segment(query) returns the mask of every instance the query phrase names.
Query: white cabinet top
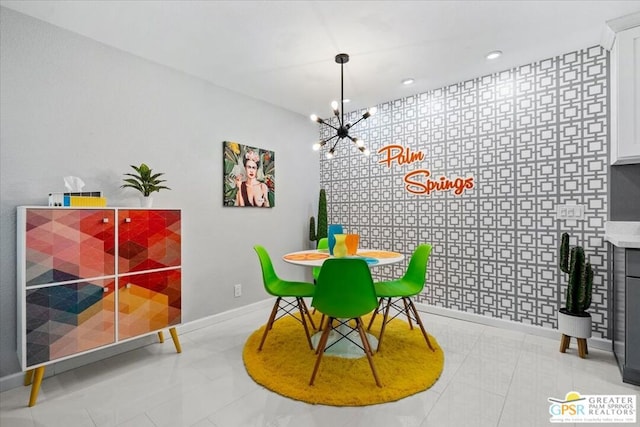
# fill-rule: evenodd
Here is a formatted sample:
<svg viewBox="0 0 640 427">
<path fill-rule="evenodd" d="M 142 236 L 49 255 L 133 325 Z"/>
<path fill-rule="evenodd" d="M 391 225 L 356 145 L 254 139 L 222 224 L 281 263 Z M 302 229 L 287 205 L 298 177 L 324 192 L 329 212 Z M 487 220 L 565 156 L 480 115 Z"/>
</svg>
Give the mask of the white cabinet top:
<svg viewBox="0 0 640 427">
<path fill-rule="evenodd" d="M 605 223 L 605 240 L 619 247 L 628 248 L 640 248 L 640 222 L 610 221 Z"/>
</svg>

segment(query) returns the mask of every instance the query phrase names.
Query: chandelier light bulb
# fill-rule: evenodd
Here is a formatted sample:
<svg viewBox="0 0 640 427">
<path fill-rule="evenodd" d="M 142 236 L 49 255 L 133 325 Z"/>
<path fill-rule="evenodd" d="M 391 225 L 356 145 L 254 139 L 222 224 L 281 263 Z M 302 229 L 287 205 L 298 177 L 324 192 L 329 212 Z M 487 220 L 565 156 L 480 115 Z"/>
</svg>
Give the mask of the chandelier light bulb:
<svg viewBox="0 0 640 427">
<path fill-rule="evenodd" d="M 333 102 L 332 100 L 331 106 L 335 115 L 336 114 L 339 112 L 338 106 L 339 108 L 339 106 L 338 102 L 334 100 Z"/>
<path fill-rule="evenodd" d="M 369 149 L 365 148 L 363 152 L 363 153 L 365 156 L 369 156 L 371 154 Z"/>
<path fill-rule="evenodd" d="M 315 122 L 317 122 L 318 116 L 315 114 L 311 114 L 310 117 L 311 120 Z"/>
<path fill-rule="evenodd" d="M 319 151 L 320 147 L 321 149 L 321 144 L 319 143 L 315 143 L 314 145 L 313 143 L 312 149 L 315 151 Z"/>
<path fill-rule="evenodd" d="M 335 157 L 335 153 L 333 149 L 332 149 L 328 151 L 325 156 L 327 159 L 331 159 Z"/>
<path fill-rule="evenodd" d="M 356 138 L 355 141 L 354 141 L 357 147 L 364 147 L 364 141 L 362 139 L 358 138 Z"/>
<path fill-rule="evenodd" d="M 371 114 L 369 115 L 374 115 L 377 111 L 377 107 L 373 106 L 368 109 L 368 112 Z"/>
</svg>

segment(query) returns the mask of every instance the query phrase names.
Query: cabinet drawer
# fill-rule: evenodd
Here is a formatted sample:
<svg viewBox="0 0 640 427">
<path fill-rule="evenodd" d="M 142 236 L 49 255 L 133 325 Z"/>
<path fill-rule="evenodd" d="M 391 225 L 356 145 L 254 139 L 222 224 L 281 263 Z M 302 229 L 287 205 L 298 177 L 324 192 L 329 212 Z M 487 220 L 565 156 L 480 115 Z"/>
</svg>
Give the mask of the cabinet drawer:
<svg viewBox="0 0 640 427">
<path fill-rule="evenodd" d="M 27 359 L 23 361 L 24 368 L 59 359 L 85 351 L 104 346 L 115 342 L 115 279 L 98 280 L 51 286 L 25 290 L 25 317 L 26 327 L 22 330 L 24 346 L 21 353 Z"/>
<path fill-rule="evenodd" d="M 633 277 L 640 277 L 640 250 L 636 249 L 626 249 L 626 260 L 627 268 L 626 275 Z"/>
</svg>

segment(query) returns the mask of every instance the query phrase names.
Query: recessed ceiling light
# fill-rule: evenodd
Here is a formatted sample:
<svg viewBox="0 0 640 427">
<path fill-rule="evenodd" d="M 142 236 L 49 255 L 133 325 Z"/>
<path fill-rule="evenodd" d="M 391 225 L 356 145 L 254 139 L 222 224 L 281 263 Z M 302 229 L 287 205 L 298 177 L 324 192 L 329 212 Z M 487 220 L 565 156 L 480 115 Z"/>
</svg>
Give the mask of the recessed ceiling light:
<svg viewBox="0 0 640 427">
<path fill-rule="evenodd" d="M 344 103 L 349 103 L 350 101 L 350 99 L 346 98 L 341 101 Z"/>
<path fill-rule="evenodd" d="M 486 59 L 492 60 L 495 59 L 499 58 L 502 54 L 502 51 L 497 50 L 495 51 L 490 52 L 486 55 Z"/>
<path fill-rule="evenodd" d="M 416 81 L 412 78 L 405 78 L 407 79 L 403 79 L 402 82 L 403 85 L 410 85 L 414 83 Z"/>
</svg>

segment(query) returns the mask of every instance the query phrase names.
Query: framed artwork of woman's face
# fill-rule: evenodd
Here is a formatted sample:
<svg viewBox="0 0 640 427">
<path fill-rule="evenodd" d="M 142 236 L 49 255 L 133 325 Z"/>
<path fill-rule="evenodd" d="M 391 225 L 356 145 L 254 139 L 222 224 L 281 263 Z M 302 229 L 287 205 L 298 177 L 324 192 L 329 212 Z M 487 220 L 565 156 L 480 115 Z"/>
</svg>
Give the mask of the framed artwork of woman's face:
<svg viewBox="0 0 640 427">
<path fill-rule="evenodd" d="M 275 155 L 273 151 L 267 150 L 229 141 L 223 141 L 223 205 L 241 207 L 264 207 L 269 208 L 275 206 Z"/>
</svg>

